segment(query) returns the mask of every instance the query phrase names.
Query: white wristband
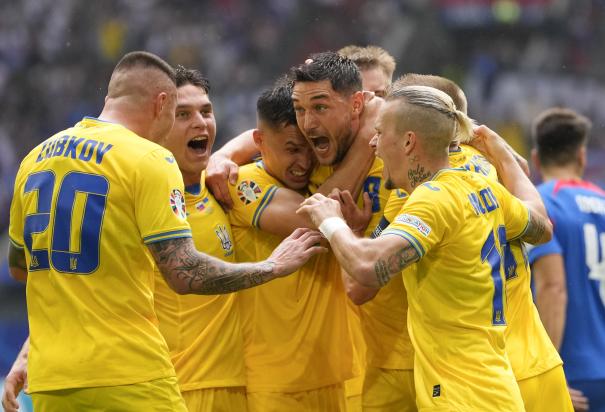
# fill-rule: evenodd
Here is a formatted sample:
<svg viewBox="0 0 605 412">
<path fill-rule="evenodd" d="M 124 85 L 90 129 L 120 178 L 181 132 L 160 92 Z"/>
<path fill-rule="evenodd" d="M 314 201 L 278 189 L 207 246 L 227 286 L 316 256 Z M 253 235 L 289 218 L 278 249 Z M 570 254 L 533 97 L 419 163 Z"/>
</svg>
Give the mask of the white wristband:
<svg viewBox="0 0 605 412">
<path fill-rule="evenodd" d="M 325 236 L 328 241 L 330 241 L 335 232 L 341 229 L 348 228 L 347 224 L 342 218 L 338 217 L 330 217 L 323 220 L 318 229 Z"/>
</svg>

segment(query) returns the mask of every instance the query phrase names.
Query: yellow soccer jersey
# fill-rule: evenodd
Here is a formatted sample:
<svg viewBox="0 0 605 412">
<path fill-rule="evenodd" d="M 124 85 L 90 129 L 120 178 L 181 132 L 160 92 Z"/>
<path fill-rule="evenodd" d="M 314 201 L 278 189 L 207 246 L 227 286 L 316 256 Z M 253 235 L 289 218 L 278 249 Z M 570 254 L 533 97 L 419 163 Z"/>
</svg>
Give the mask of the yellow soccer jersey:
<svg viewBox="0 0 605 412">
<path fill-rule="evenodd" d="M 364 182 L 362 191 L 368 193 L 372 202 L 372 217 L 367 229 L 371 231 L 379 222 L 383 214 L 383 210 L 388 199 L 391 191 L 385 188 L 382 176 L 383 168 L 383 162 L 380 158 L 376 158 L 373 163 Z M 328 166 L 320 166 L 315 169 L 310 180 L 309 189 L 311 193 L 316 193 L 318 188 L 333 174 L 335 168 Z M 358 200 L 358 206 L 363 207 L 363 199 L 361 195 Z"/>
<path fill-rule="evenodd" d="M 507 297 L 506 316 L 508 326 L 505 333 L 507 345 L 507 351 L 516 379 L 521 380 L 541 374 L 561 364 L 562 360 L 547 333 L 541 321 L 531 293 L 531 273 L 525 248 L 520 240 L 510 241 L 506 248 L 503 260 L 506 272 L 506 293 Z M 450 166 L 455 167 L 460 167 L 480 173 L 493 181 L 498 180 L 495 168 L 473 147 L 461 144 L 459 151 L 450 153 Z"/>
<path fill-rule="evenodd" d="M 364 335 L 368 348 L 368 365 L 378 368 L 408 370 L 413 369 L 414 354 L 412 344 L 407 329 L 407 294 L 404 287 L 402 277 L 397 276 L 377 293 L 375 297 L 361 307 L 364 315 L 362 324 L 364 331 Z M 408 197 L 407 193 L 400 189 L 392 190 L 384 208 L 383 217 L 372 233 L 372 237 L 376 237 L 396 216 Z"/>
<path fill-rule="evenodd" d="M 352 349 L 347 339 L 349 335 L 346 311 L 346 298 L 340 277 L 340 269 L 333 254 L 324 254 L 313 258 L 298 272 L 257 287 L 240 292 L 240 302 L 244 327 L 245 355 L 248 391 L 293 392 L 305 391 L 342 382 L 352 376 Z M 262 231 L 258 228 L 261 215 L 282 185 L 265 171 L 261 162 L 240 167 L 238 182 L 230 188 L 234 206 L 229 215 L 234 236 L 237 259 L 241 261 L 257 261 L 267 258 L 281 240 L 277 237 Z"/>
<path fill-rule="evenodd" d="M 182 177 L 170 152 L 155 144 L 136 135 L 120 125 L 86 117 L 74 127 L 58 133 L 32 150 L 23 161 L 17 175 L 11 212 L 10 237 L 15 246 L 24 247 L 28 266 L 27 301 L 30 331 L 30 347 L 28 377 L 31 392 L 71 388 L 128 384 L 175 376 L 166 345 L 158 329 L 153 303 L 154 262 L 146 244 L 167 239 L 192 236 L 185 215 Z"/>
<path fill-rule="evenodd" d="M 464 410 L 481 410 L 516 411 L 523 410 L 523 402 L 506 354 L 504 332 L 506 324 L 505 311 L 504 274 L 502 268 L 503 246 L 507 240 L 521 236 L 528 224 L 529 210 L 502 186 L 461 168 L 441 170 L 431 181 L 417 187 L 393 222 L 385 230 L 380 236 L 398 235 L 409 241 L 422 258 L 403 273 L 409 303 L 408 328 L 415 350 L 415 376 L 418 408 L 440 407 Z"/>
<path fill-rule="evenodd" d="M 451 150 L 449 153 L 449 162 L 451 167 L 461 167 L 469 171 L 475 172 L 487 177 L 497 182 L 498 178 L 496 170 L 478 150 L 471 146 L 462 144 L 455 150 Z"/>
<path fill-rule="evenodd" d="M 388 286 L 378 293 L 374 300 L 359 308 L 350 302 L 348 306 L 349 322 L 356 356 L 355 361 L 361 369 L 360 376 L 347 383 L 346 387 L 347 397 L 361 394 L 363 386 L 363 378 L 367 356 L 387 357 L 389 359 L 398 359 L 397 353 L 392 348 L 396 339 L 393 335 L 400 327 L 401 320 L 393 321 L 393 310 L 391 307 L 389 315 L 379 318 L 377 314 L 371 313 L 372 308 L 390 304 L 392 299 L 397 301 L 401 300 L 397 290 L 398 286 L 396 281 L 392 286 Z M 369 193 L 372 204 L 372 217 L 365 235 L 368 236 L 381 219 L 384 207 L 390 195 L 390 190 L 385 188 L 382 176 L 383 168 L 383 161 L 377 157 L 373 163 L 364 182 L 362 191 Z M 312 193 L 332 175 L 334 168 L 326 166 L 321 166 L 316 169 L 311 177 L 310 189 Z M 372 350 L 366 346 L 367 333 L 379 333 L 381 336 L 371 336 L 372 342 L 378 343 L 381 339 L 386 344 L 380 345 L 381 349 Z M 358 206 L 363 207 L 363 198 L 361 195 L 358 200 Z M 385 352 L 380 352 L 386 348 L 390 348 Z M 387 362 L 380 362 L 381 367 Z M 397 326 L 390 324 L 395 322 Z M 405 323 L 401 324 L 405 327 Z"/>
<path fill-rule="evenodd" d="M 164 281 L 160 273 L 156 272 L 155 306 L 161 332 L 168 344 L 181 391 L 215 387 L 245 386 L 245 373 L 243 349 L 243 338 L 236 294 L 208 296 L 198 295 L 180 295 L 172 291 Z M 219 204 L 204 186 L 199 184 L 185 187 L 185 198 L 188 218 L 196 248 L 201 251 L 210 255 L 229 262 L 235 262 L 233 239 L 228 218 Z"/>
<path fill-rule="evenodd" d="M 380 290 L 372 300 L 359 307 L 360 325 L 364 343 L 357 341 L 356 346 L 366 346 L 365 356 L 361 356 L 367 364 L 375 367 L 389 369 L 413 369 L 413 349 L 407 333 L 406 319 L 407 313 L 407 302 L 403 282 L 400 277 L 396 277 L 387 285 Z M 391 199 L 402 191 L 392 191 L 386 190 L 382 177 L 383 163 L 381 159 L 377 158 L 371 167 L 368 177 L 365 182 L 363 190 L 369 192 L 373 202 L 372 217 L 365 235 L 370 236 L 372 231 L 379 223 Z M 323 167 L 318 169 L 322 174 L 313 176 L 312 180 L 317 186 L 323 182 L 331 172 L 330 168 Z M 396 214 L 400 209 L 398 204 L 393 207 Z M 358 204 L 362 204 L 361 198 Z"/>
</svg>

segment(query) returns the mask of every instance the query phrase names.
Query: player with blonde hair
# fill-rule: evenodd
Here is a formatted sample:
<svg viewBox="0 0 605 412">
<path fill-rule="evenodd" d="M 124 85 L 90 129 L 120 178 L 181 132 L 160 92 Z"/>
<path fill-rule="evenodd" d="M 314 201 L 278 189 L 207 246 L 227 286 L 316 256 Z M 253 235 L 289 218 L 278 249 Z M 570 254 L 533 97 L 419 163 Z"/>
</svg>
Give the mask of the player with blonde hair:
<svg viewBox="0 0 605 412">
<path fill-rule="evenodd" d="M 374 92 L 377 96 L 382 97 L 386 96 L 387 87 L 391 84 L 396 65 L 395 59 L 384 49 L 378 46 L 370 45 L 365 47 L 354 45 L 349 45 L 338 50 L 338 54 L 346 57 L 353 61 L 358 67 L 361 73 L 362 81 L 364 90 Z"/>
</svg>

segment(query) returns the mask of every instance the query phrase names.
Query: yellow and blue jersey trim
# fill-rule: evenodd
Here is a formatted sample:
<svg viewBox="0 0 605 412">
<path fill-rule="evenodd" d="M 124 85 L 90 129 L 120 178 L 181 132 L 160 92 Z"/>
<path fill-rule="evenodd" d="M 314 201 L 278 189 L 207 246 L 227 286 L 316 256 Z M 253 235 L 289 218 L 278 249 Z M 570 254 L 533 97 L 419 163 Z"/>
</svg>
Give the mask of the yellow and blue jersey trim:
<svg viewBox="0 0 605 412">
<path fill-rule="evenodd" d="M 507 239 L 507 243 L 508 242 L 522 238 L 526 233 L 529 227 L 529 225 L 531 221 L 531 211 L 530 209 L 526 207 L 527 212 L 528 216 L 526 224 L 524 228 L 521 233 L 517 236 L 516 237 Z"/>
<path fill-rule="evenodd" d="M 9 236 L 9 240 L 10 242 L 15 248 L 20 249 L 24 249 L 24 245 L 22 245 L 17 242 Z"/>
<path fill-rule="evenodd" d="M 192 238 L 191 229 L 183 229 L 181 230 L 175 230 L 156 234 L 147 236 L 142 239 L 145 244 L 150 244 L 165 240 L 181 238 Z"/>
<path fill-rule="evenodd" d="M 398 229 L 391 228 L 382 232 L 380 236 L 389 235 L 396 235 L 401 237 L 408 241 L 412 245 L 418 254 L 419 258 L 423 258 L 425 251 L 422 245 L 415 236 L 405 231 Z"/>
<path fill-rule="evenodd" d="M 252 223 L 254 227 L 260 228 L 259 224 L 262 214 L 268 205 L 270 203 L 278 188 L 277 186 L 273 185 L 267 190 L 255 212 L 253 216 Z"/>
</svg>

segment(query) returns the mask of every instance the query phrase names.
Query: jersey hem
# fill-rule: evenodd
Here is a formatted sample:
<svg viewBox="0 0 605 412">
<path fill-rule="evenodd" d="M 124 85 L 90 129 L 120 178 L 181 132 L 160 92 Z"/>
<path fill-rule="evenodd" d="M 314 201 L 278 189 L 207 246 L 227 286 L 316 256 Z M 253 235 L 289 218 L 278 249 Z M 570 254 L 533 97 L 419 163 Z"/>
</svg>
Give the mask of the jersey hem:
<svg viewBox="0 0 605 412">
<path fill-rule="evenodd" d="M 339 384 L 344 384 L 344 382 L 354 377 L 352 376 L 343 379 L 318 383 L 314 384 L 302 385 L 285 385 L 281 386 L 277 385 L 252 385 L 248 381 L 247 388 L 247 392 L 271 392 L 290 393 L 303 392 L 322 388 Z"/>
<path fill-rule="evenodd" d="M 226 379 L 220 380 L 214 380 L 198 382 L 189 383 L 183 384 L 179 383 L 179 387 L 182 392 L 203 389 L 221 388 L 242 387 L 246 387 L 246 382 L 245 378 L 240 378 L 241 380 Z"/>
<path fill-rule="evenodd" d="M 543 366 L 535 367 L 524 373 L 519 376 L 521 377 L 514 376 L 518 382 L 524 380 L 533 378 L 543 374 L 555 368 L 563 365 L 563 361 L 559 359 L 553 358 L 553 362 L 549 362 L 544 364 Z"/>
<path fill-rule="evenodd" d="M 67 381 L 68 382 L 59 382 L 47 385 L 29 385 L 29 389 L 28 393 L 44 392 L 58 390 L 82 388 L 89 388 L 111 386 L 122 386 L 129 385 L 161 379 L 167 378 L 176 377 L 173 369 L 165 369 L 160 372 L 157 372 L 137 378 L 124 379 L 110 378 L 86 381 L 82 381 L 75 383 Z"/>
</svg>

